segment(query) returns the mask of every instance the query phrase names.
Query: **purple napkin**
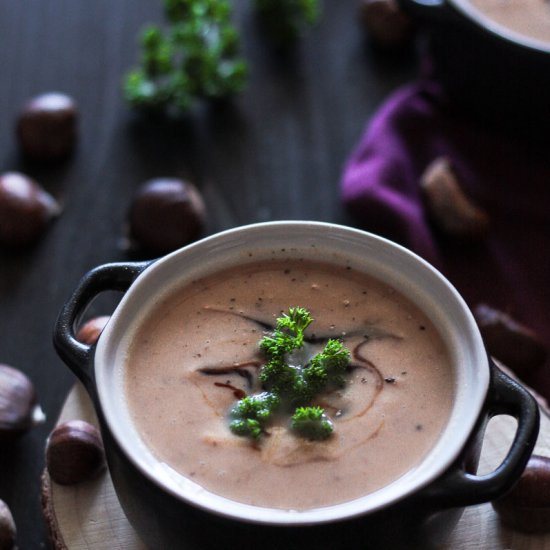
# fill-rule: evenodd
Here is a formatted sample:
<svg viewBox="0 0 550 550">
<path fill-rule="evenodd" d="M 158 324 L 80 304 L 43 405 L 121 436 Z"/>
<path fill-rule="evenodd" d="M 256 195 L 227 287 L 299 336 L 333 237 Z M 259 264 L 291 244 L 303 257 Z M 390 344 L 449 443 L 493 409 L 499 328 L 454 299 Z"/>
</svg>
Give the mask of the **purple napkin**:
<svg viewBox="0 0 550 550">
<path fill-rule="evenodd" d="M 342 181 L 343 201 L 359 227 L 391 239 L 413 250 L 441 271 L 455 286 L 472 308 L 482 302 L 507 313 L 536 332 L 550 350 L 550 148 L 544 149 L 538 144 L 525 142 L 487 128 L 451 106 L 438 86 L 432 82 L 420 82 L 401 89 L 392 95 L 371 120 L 359 144 L 346 165 Z M 443 238 L 426 218 L 419 187 L 420 176 L 430 162 L 441 155 L 450 159 L 467 195 L 488 212 L 492 222 L 488 236 L 479 242 L 466 244 Z M 522 376 L 523 380 L 550 400 L 550 363 L 547 359 L 546 364 Z"/>
</svg>

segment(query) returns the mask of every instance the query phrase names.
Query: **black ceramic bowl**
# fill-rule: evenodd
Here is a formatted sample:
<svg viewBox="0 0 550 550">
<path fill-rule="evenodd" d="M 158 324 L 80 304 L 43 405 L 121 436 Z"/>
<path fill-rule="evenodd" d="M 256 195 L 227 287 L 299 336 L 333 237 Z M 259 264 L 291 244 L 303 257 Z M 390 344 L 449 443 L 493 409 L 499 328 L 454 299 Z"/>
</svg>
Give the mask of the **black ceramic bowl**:
<svg viewBox="0 0 550 550">
<path fill-rule="evenodd" d="M 443 84 L 450 97 L 478 118 L 498 128 L 539 138 L 545 137 L 550 129 L 550 103 L 547 98 L 550 91 L 550 43 L 527 37 L 496 23 L 475 8 L 466 0 L 399 0 L 403 9 L 425 28 L 429 35 L 429 54 L 432 59 L 435 78 Z"/>
<path fill-rule="evenodd" d="M 383 548 L 426 548 L 454 526 L 464 506 L 488 501 L 505 493 L 522 473 L 538 434 L 538 407 L 525 390 L 494 367 L 487 356 L 474 318 L 454 288 L 432 267 L 406 249 L 374 235 L 336 225 L 310 222 L 274 222 L 238 228 L 209 237 L 150 263 L 123 263 L 100 266 L 87 274 L 61 312 L 55 330 L 55 344 L 61 357 L 81 380 L 90 394 L 99 418 L 112 480 L 124 512 L 138 533 L 151 548 L 263 548 L 322 549 Z M 455 390 L 449 418 L 441 436 L 422 462 L 403 476 L 379 491 L 351 501 L 312 510 L 296 511 L 253 506 L 232 501 L 200 488 L 158 460 L 142 441 L 130 417 L 124 394 L 124 359 L 137 325 L 153 304 L 175 285 L 232 266 L 248 263 L 252 252 L 255 259 L 281 257 L 320 259 L 364 271 L 384 281 L 408 297 L 434 321 L 448 349 L 452 361 Z M 475 475 L 485 425 L 490 417 L 504 413 L 519 419 L 513 444 L 502 464 L 491 475 Z M 121 290 L 126 292 L 95 346 L 86 346 L 75 339 L 75 324 L 93 298 L 104 290 Z"/>
</svg>

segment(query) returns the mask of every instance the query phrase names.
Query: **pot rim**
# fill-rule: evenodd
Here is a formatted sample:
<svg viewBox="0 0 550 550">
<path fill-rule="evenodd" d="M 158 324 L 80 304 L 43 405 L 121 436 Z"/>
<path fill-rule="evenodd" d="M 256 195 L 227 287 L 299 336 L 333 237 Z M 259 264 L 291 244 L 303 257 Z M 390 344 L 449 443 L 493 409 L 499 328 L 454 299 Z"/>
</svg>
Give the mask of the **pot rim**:
<svg viewBox="0 0 550 550">
<path fill-rule="evenodd" d="M 141 274 L 123 297 L 99 339 L 95 352 L 94 367 L 97 401 L 106 425 L 121 450 L 142 475 L 179 500 L 223 517 L 254 523 L 276 525 L 311 525 L 352 518 L 385 508 L 419 491 L 442 475 L 462 453 L 482 411 L 489 385 L 490 373 L 488 359 L 475 321 L 469 309 L 454 287 L 432 266 L 409 250 L 382 237 L 344 226 L 321 222 L 295 221 L 278 221 L 241 226 L 212 235 L 169 254 L 154 263 Z M 153 457 L 130 424 L 122 393 L 122 368 L 116 368 L 127 348 L 132 331 L 127 318 L 143 307 L 143 299 L 151 294 L 143 290 L 159 284 L 158 280 L 173 270 L 181 269 L 182 262 L 199 256 L 222 254 L 230 245 L 239 249 L 248 240 L 262 238 L 271 244 L 260 244 L 259 249 L 269 250 L 284 239 L 300 239 L 301 252 L 305 253 L 305 241 L 315 243 L 321 248 L 330 240 L 327 250 L 335 252 L 339 245 L 351 247 L 344 255 L 359 262 L 359 251 L 382 254 L 382 258 L 369 259 L 381 269 L 385 268 L 393 279 L 390 284 L 403 293 L 410 287 L 409 297 L 425 310 L 429 307 L 435 325 L 437 320 L 444 325 L 444 336 L 458 367 L 455 377 L 455 399 L 448 422 L 436 444 L 420 464 L 392 483 L 375 492 L 351 501 L 320 508 L 301 511 L 266 508 L 239 503 L 204 490 Z M 400 262 L 415 272 L 404 275 L 395 267 L 388 267 L 390 262 Z M 419 277 L 425 277 L 424 289 L 419 288 Z M 426 301 L 418 304 L 420 298 Z M 126 414 L 127 420 L 120 419 Z"/>
<path fill-rule="evenodd" d="M 477 8 L 468 0 L 443 0 L 449 2 L 455 9 L 475 24 L 495 36 L 522 47 L 545 54 L 550 54 L 550 41 L 545 41 L 530 37 L 514 30 L 493 20 L 487 15 Z"/>
</svg>

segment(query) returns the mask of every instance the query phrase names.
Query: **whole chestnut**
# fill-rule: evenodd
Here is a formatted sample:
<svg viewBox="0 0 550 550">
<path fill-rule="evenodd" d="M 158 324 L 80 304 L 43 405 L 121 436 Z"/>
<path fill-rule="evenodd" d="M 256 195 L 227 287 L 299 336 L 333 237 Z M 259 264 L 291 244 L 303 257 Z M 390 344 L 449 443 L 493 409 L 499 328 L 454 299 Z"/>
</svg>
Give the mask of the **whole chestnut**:
<svg viewBox="0 0 550 550">
<path fill-rule="evenodd" d="M 415 27 L 412 21 L 400 8 L 396 0 L 361 0 L 359 7 L 359 17 L 369 39 L 373 46 L 382 50 L 396 50 L 404 47 L 412 40 L 415 31 Z"/>
<path fill-rule="evenodd" d="M 537 533 L 550 532 L 550 458 L 534 454 L 530 459 L 522 475 L 514 487 L 504 496 L 492 503 L 494 509 L 504 524 L 516 530 L 528 533 Z"/>
<path fill-rule="evenodd" d="M 518 374 L 522 375 L 541 366 L 547 358 L 547 351 L 542 341 L 534 331 L 514 319 L 509 315 L 486 304 L 481 303 L 474 308 L 473 312 L 488 351 L 493 356 Z"/>
<path fill-rule="evenodd" d="M 82 420 L 71 420 L 57 426 L 49 436 L 46 446 L 46 464 L 47 470 L 52 480 L 61 485 L 73 485 L 94 478 L 105 468 L 105 457 L 103 443 L 98 429 L 91 424 Z"/>
<path fill-rule="evenodd" d="M 11 247 L 23 247 L 34 243 L 43 233 L 49 221 L 60 213 L 60 207 L 56 200 L 49 194 L 36 182 L 22 173 L 14 172 L 0 174 L 0 245 Z"/>
<path fill-rule="evenodd" d="M 100 335 L 111 316 L 99 316 L 90 319 L 81 326 L 76 333 L 76 339 L 81 342 L 88 345 L 92 345 L 96 343 Z"/>
<path fill-rule="evenodd" d="M 29 100 L 23 107 L 18 115 L 16 130 L 20 148 L 24 155 L 34 160 L 43 161 L 53 161 L 65 158 L 73 151 L 77 138 L 78 109 L 74 100 L 66 94 L 53 92 L 39 95 Z"/>
<path fill-rule="evenodd" d="M 462 189 L 462 185 L 450 161 L 444 157 L 438 157 L 425 170 L 421 177 L 420 186 L 421 193 L 428 216 L 433 222 L 436 227 L 448 236 L 460 240 L 472 240 L 484 237 L 488 231 L 490 222 L 488 214 L 468 197 Z"/>
<path fill-rule="evenodd" d="M 30 379 L 20 370 L 4 364 L 0 364 L 0 443 L 13 440 L 44 420 L 44 415 L 38 403 L 34 386 Z"/>
<path fill-rule="evenodd" d="M 184 246 L 199 237 L 204 228 L 205 216 L 205 206 L 201 195 L 194 185 L 186 181 L 173 178 L 161 178 L 147 181 L 139 188 L 132 201 L 129 213 L 129 223 L 130 237 L 145 250 L 155 254 L 163 254 Z"/>
<path fill-rule="evenodd" d="M 14 520 L 10 510 L 6 503 L 0 499 L 0 550 L 13 550 L 15 546 L 16 534 L 16 528 Z"/>
</svg>

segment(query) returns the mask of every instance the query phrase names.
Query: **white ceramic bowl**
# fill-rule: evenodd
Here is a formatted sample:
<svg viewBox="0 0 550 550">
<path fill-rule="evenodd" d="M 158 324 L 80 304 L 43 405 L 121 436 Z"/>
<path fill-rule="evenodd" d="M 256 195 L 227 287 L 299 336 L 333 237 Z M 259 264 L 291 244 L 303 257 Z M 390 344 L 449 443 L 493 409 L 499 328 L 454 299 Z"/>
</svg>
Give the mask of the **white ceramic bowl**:
<svg viewBox="0 0 550 550">
<path fill-rule="evenodd" d="M 408 502 L 420 509 L 419 502 L 428 502 L 424 520 L 436 509 L 477 503 L 493 497 L 510 486 L 521 473 L 536 437 L 537 427 L 537 410 L 529 396 L 515 384 L 493 370 L 472 314 L 458 293 L 444 277 L 426 262 L 406 249 L 375 235 L 337 225 L 314 222 L 274 222 L 236 228 L 199 241 L 149 264 L 108 264 L 88 273 L 60 314 L 54 341 L 60 354 L 84 383 L 93 399 L 100 418 L 115 487 L 129 518 L 147 542 L 162 548 L 179 540 L 173 514 L 166 515 L 165 508 L 176 508 L 195 515 L 220 518 L 233 523 L 259 524 L 278 528 L 329 524 L 377 515 Z M 348 502 L 310 510 L 298 511 L 252 506 L 232 501 L 205 490 L 158 460 L 142 441 L 131 419 L 124 396 L 124 361 L 138 325 L 151 308 L 176 286 L 231 266 L 273 257 L 310 259 L 350 266 L 384 281 L 415 303 L 434 322 L 448 348 L 453 366 L 455 391 L 449 419 L 439 439 L 420 464 L 402 477 L 376 492 Z M 503 465 L 494 474 L 482 478 L 466 472 L 462 460 L 466 455 L 475 463 L 479 455 L 478 441 L 488 417 L 496 413 L 512 414 L 520 419 L 516 441 Z M 74 323 L 95 295 L 106 289 L 127 289 L 95 347 L 89 347 L 77 342 L 74 336 Z M 513 394 L 512 405 L 496 410 L 494 400 L 502 391 Z M 151 493 L 160 502 L 155 509 L 161 517 L 152 527 L 145 517 L 151 514 Z"/>
</svg>

